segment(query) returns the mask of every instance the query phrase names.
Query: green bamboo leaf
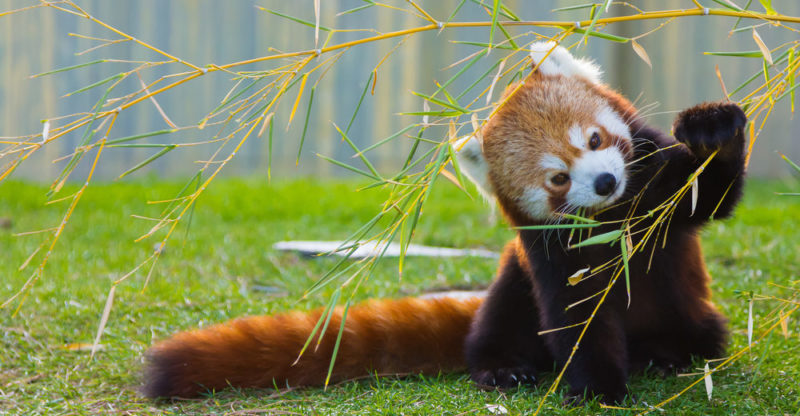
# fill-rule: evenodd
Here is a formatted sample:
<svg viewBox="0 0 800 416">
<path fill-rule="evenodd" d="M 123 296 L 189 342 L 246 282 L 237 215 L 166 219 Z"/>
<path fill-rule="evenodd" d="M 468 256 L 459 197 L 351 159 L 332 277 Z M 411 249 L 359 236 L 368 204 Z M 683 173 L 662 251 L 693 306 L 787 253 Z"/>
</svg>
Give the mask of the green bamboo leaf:
<svg viewBox="0 0 800 416">
<path fill-rule="evenodd" d="M 297 155 L 296 165 L 299 165 L 300 158 L 306 136 L 309 121 L 315 92 L 315 86 L 311 88 L 310 93 L 305 120 Z"/>
<path fill-rule="evenodd" d="M 583 34 L 590 36 L 597 37 L 604 39 L 609 40 L 620 43 L 626 43 L 630 41 L 630 39 L 625 37 L 609 34 L 607 33 L 575 28 L 572 30 L 576 33 Z M 566 27 L 562 27 L 562 29 L 567 29 Z"/>
<path fill-rule="evenodd" d="M 311 332 L 307 338 L 296 359 L 293 365 L 297 364 L 304 353 L 307 349 L 314 337 L 317 333 L 324 322 L 327 322 L 326 317 L 330 317 L 330 312 L 334 307 L 336 302 L 330 300 L 325 309 L 318 319 L 314 327 Z M 334 294 L 334 298 L 338 300 L 338 293 L 340 293 L 340 289 L 337 289 Z M 324 334 L 324 330 L 319 338 L 321 339 Z"/>
<path fill-rule="evenodd" d="M 743 9 L 733 4 L 728 1 L 715 0 L 711 0 L 731 10 L 738 11 L 744 11 Z"/>
<path fill-rule="evenodd" d="M 451 109 L 457 111 L 461 114 L 466 114 L 470 113 L 470 111 L 462 107 L 457 104 L 452 104 L 444 100 L 442 100 L 420 93 L 412 91 L 411 93 L 426 100 L 439 105 L 443 107 Z M 439 113 L 437 112 L 431 112 L 434 113 Z"/>
<path fill-rule="evenodd" d="M 620 243 L 623 266 L 625 275 L 626 288 L 628 300 L 627 307 L 630 308 L 631 296 L 630 282 L 629 261 L 629 255 L 626 241 L 620 240 L 619 245 Z"/>
<path fill-rule="evenodd" d="M 493 42 L 493 37 L 497 24 L 498 13 L 500 9 L 500 5 L 501 1 L 499 0 L 493 0 L 493 6 L 491 16 L 491 25 L 489 37 L 489 43 L 492 44 Z"/>
<path fill-rule="evenodd" d="M 63 96 L 68 97 L 73 95 L 87 91 L 96 87 L 107 83 L 116 79 L 119 79 L 125 76 L 125 74 L 121 73 L 120 74 L 116 74 L 102 80 L 96 82 L 84 87 L 74 91 L 68 93 Z"/>
<path fill-rule="evenodd" d="M 335 310 L 335 306 L 338 302 L 340 297 L 341 291 L 341 287 L 335 291 L 332 299 L 329 303 L 329 306 L 327 312 L 327 317 L 325 318 L 325 322 L 323 326 L 319 336 L 317 339 L 316 348 L 320 345 L 329 325 L 332 316 Z M 302 355 L 302 349 L 301 352 Z"/>
<path fill-rule="evenodd" d="M 314 28 L 317 27 L 315 23 L 311 22 L 288 15 L 270 9 L 264 8 L 266 7 L 257 6 L 260 10 L 265 11 L 274 15 L 285 18 L 292 21 Z M 332 29 L 324 26 L 319 26 L 320 30 L 328 32 L 332 31 Z"/>
<path fill-rule="evenodd" d="M 487 77 L 498 67 L 501 61 L 497 59 L 494 64 L 488 68 L 485 72 L 475 79 L 466 89 L 456 96 L 456 99 L 460 99 Z"/>
<path fill-rule="evenodd" d="M 337 338 L 333 351 L 328 371 L 325 382 L 325 389 L 328 386 L 333 370 L 336 359 L 341 342 L 342 336 L 344 332 L 347 313 L 349 309 L 350 304 L 350 300 L 348 300 L 345 305 L 342 316 L 341 321 L 340 329 Z"/>
<path fill-rule="evenodd" d="M 376 169 L 364 154 L 358 148 L 352 141 L 348 136 L 346 132 L 342 131 L 334 122 L 334 126 L 341 136 L 350 146 L 374 176 L 380 178 L 380 175 Z"/>
<path fill-rule="evenodd" d="M 106 148 L 163 148 L 168 147 L 175 146 L 175 144 L 118 144 L 116 145 L 105 145 Z"/>
<path fill-rule="evenodd" d="M 374 6 L 376 5 L 373 1 L 367 0 L 363 0 L 368 3 L 368 4 L 361 6 L 356 7 L 339 13 L 336 15 L 339 16 L 354 13 Z"/>
<path fill-rule="evenodd" d="M 432 116 L 451 117 L 461 115 L 465 113 L 461 111 L 447 111 L 441 110 L 443 111 L 431 111 L 413 112 L 409 112 L 399 113 L 400 115 L 421 116 L 427 115 Z"/>
<path fill-rule="evenodd" d="M 771 0 L 759 0 L 761 4 L 764 8 L 767 14 L 770 15 L 776 15 L 778 14 L 776 10 L 772 7 Z"/>
<path fill-rule="evenodd" d="M 106 146 L 127 142 L 149 137 L 166 134 L 173 133 L 177 131 L 177 129 L 165 129 L 137 135 L 129 136 L 107 141 Z"/>
<path fill-rule="evenodd" d="M 368 79 L 363 90 L 356 107 L 352 116 L 345 130 L 346 133 L 348 133 L 359 111 L 366 94 L 371 84 L 374 74 L 373 72 L 370 72 Z"/>
<path fill-rule="evenodd" d="M 577 248 L 593 245 L 600 244 L 609 243 L 618 240 L 621 236 L 623 232 L 621 229 L 612 231 L 597 235 L 581 241 L 571 246 L 572 249 Z"/>
<path fill-rule="evenodd" d="M 165 148 L 148 158 L 138 164 L 130 169 L 122 173 L 117 179 L 120 179 L 146 166 L 164 155 L 175 148 L 177 146 L 173 145 Z"/>
<path fill-rule="evenodd" d="M 101 63 L 107 62 L 107 60 L 103 59 L 101 60 L 97 60 L 85 63 L 75 65 L 53 70 L 33 75 L 30 76 L 30 78 L 35 78 L 49 75 L 62 72 L 69 71 L 75 69 L 81 68 Z"/>
<path fill-rule="evenodd" d="M 452 143 L 447 144 L 448 149 L 449 157 L 455 171 L 458 182 L 461 187 L 465 189 L 465 185 L 462 174 Z"/>
<path fill-rule="evenodd" d="M 598 224 L 598 221 L 581 216 L 577 215 L 569 214 L 564 213 L 559 215 L 565 218 L 584 223 L 594 224 Z"/>
<path fill-rule="evenodd" d="M 364 176 L 371 179 L 380 181 L 382 179 L 367 172 L 336 160 L 320 154 L 317 154 L 317 156 L 329 162 L 346 169 Z"/>
<path fill-rule="evenodd" d="M 382 140 L 371 145 L 361 150 L 360 154 L 365 153 L 393 140 L 399 136 L 405 133 L 409 130 L 417 126 L 416 124 L 411 124 L 399 131 Z"/>
<path fill-rule="evenodd" d="M 445 23 L 448 23 L 452 21 L 452 20 L 464 4 L 465 4 L 466 0 L 461 0 L 457 6 L 455 7 L 453 11 L 445 21 Z"/>
<path fill-rule="evenodd" d="M 564 7 L 560 8 L 552 9 L 551 12 L 567 11 L 576 10 L 587 8 L 594 7 L 598 5 L 597 3 L 584 3 L 586 4 L 581 4 L 577 5 Z"/>
<path fill-rule="evenodd" d="M 592 33 L 597 21 L 601 15 L 604 10 L 607 9 L 609 4 L 611 0 L 605 0 L 603 5 L 598 12 L 597 7 L 592 7 L 591 12 L 592 16 L 591 18 L 591 22 L 587 30 L 583 31 L 583 35 L 580 41 L 581 43 L 586 41 L 587 36 Z"/>
<path fill-rule="evenodd" d="M 450 43 L 456 44 L 460 44 L 485 48 L 490 48 L 488 47 L 499 49 L 512 50 L 516 50 L 516 48 L 510 45 L 496 45 L 491 43 L 483 42 L 463 41 L 459 41 L 455 40 Z"/>
<path fill-rule="evenodd" d="M 520 18 L 504 5 L 500 4 L 500 14 L 509 19 L 515 21 L 520 21 Z M 489 6 L 481 0 L 470 0 L 474 3 L 486 8 Z"/>
<path fill-rule="evenodd" d="M 761 51 L 732 51 L 730 52 L 703 52 L 704 55 L 723 56 L 739 57 L 756 58 L 764 58 L 764 57 Z"/>
<path fill-rule="evenodd" d="M 791 166 L 799 173 L 800 173 L 800 167 L 785 155 L 781 153 L 779 153 L 782 159 L 788 163 Z"/>
</svg>

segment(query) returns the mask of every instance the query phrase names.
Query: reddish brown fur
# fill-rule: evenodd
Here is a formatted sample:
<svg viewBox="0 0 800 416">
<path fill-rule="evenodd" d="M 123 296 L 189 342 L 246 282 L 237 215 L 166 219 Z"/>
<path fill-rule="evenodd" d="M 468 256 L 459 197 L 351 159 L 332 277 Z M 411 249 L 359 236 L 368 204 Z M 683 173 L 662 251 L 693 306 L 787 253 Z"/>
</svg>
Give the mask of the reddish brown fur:
<svg viewBox="0 0 800 416">
<path fill-rule="evenodd" d="M 189 397 L 205 391 L 218 390 L 231 386 L 244 387 L 316 386 L 325 382 L 343 311 L 337 307 L 318 348 L 316 337 L 301 358 L 293 365 L 313 328 L 324 311 L 320 309 L 309 313 L 295 312 L 274 316 L 248 317 L 203 329 L 180 333 L 155 345 L 148 353 L 149 365 L 145 390 L 147 396 L 172 396 Z M 331 382 L 361 377 L 372 372 L 383 374 L 416 373 L 433 373 L 464 368 L 463 345 L 472 318 L 481 301 L 477 298 L 464 300 L 446 298 L 425 300 L 411 298 L 398 300 L 371 301 L 349 308 Z"/>
</svg>

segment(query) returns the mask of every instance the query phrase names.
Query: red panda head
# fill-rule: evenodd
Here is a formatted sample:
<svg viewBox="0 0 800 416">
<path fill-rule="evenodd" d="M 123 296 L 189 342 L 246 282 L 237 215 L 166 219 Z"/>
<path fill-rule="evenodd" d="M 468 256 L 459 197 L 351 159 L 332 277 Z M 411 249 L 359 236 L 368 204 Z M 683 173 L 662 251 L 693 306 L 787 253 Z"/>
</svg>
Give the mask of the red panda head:
<svg viewBox="0 0 800 416">
<path fill-rule="evenodd" d="M 507 90 L 504 104 L 498 109 L 481 131 L 482 141 L 474 136 L 462 140 L 458 157 L 465 172 L 486 193 L 494 194 L 513 223 L 538 222 L 555 218 L 558 212 L 571 212 L 579 208 L 595 211 L 612 204 L 622 196 L 627 182 L 626 164 L 632 156 L 632 139 L 629 125 L 636 115 L 631 103 L 599 82 L 600 71 L 593 63 L 573 57 L 567 50 L 549 43 L 535 43 L 531 55 L 538 68 L 522 85 L 512 85 Z"/>
</svg>

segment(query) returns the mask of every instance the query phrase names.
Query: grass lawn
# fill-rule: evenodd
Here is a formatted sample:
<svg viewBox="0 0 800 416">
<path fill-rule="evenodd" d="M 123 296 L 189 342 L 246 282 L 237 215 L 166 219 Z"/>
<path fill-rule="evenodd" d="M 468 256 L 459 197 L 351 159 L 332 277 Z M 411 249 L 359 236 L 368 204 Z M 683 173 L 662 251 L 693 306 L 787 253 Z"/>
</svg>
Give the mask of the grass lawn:
<svg viewBox="0 0 800 416">
<path fill-rule="evenodd" d="M 88 350 L 74 346 L 93 341 L 110 285 L 151 254 L 156 240 L 132 241 L 153 226 L 151 221 L 132 218 L 131 214 L 157 218 L 160 208 L 144 201 L 171 199 L 184 184 L 147 182 L 92 185 L 84 196 L 55 249 L 44 275 L 34 286 L 16 315 L 17 302 L 0 311 L 0 414 L 270 414 L 489 414 L 487 405 L 502 404 L 511 414 L 526 413 L 535 408 L 554 375 L 546 374 L 540 388 L 488 393 L 475 388 L 464 373 L 431 377 L 373 378 L 322 389 L 306 389 L 273 396 L 270 391 L 226 391 L 198 400 L 152 402 L 137 396 L 143 353 L 152 342 L 180 330 L 211 324 L 247 314 L 265 314 L 324 305 L 335 284 L 307 300 L 299 299 L 305 290 L 336 261 L 322 258 L 311 259 L 271 250 L 274 242 L 291 239 L 343 239 L 375 214 L 386 195 L 381 189 L 354 193 L 355 183 L 294 181 L 268 184 L 261 180 L 218 179 L 200 199 L 188 234 L 180 231 L 167 247 L 147 287 L 142 271 L 119 286 L 102 342 L 103 348 L 90 363 Z M 730 321 L 732 340 L 730 353 L 746 346 L 747 301 L 736 295 L 742 290 L 788 298 L 791 292 L 767 284 L 789 285 L 800 278 L 800 198 L 773 194 L 800 190 L 800 182 L 751 182 L 734 219 L 709 225 L 703 234 L 706 259 L 713 277 L 714 298 Z M 714 376 L 713 398 L 709 401 L 702 383 L 666 406 L 666 414 L 761 415 L 800 414 L 800 314 L 789 320 L 787 340 L 778 328 L 730 368 Z M 10 228 L 0 228 L 0 302 L 9 298 L 26 282 L 38 260 L 22 271 L 17 270 L 45 237 L 41 234 L 15 237 L 15 233 L 49 228 L 58 225 L 68 202 L 44 207 L 46 186 L 8 181 L 0 183 L 0 217 L 11 220 Z M 499 250 L 513 234 L 505 224 L 489 225 L 486 206 L 442 181 L 427 204 L 416 235 L 416 243 Z M 359 298 L 411 296 L 436 289 L 484 287 L 492 280 L 496 259 L 409 259 L 400 280 L 396 260 L 386 260 L 360 292 Z M 668 378 L 640 375 L 629 380 L 639 407 L 657 403 L 685 388 L 697 376 Z M 630 414 L 634 412 L 601 409 L 595 402 L 579 408 L 562 408 L 559 394 L 548 399 L 542 415 Z M 755 336 L 775 322 L 769 314 L 780 303 L 768 299 L 754 302 Z"/>
</svg>

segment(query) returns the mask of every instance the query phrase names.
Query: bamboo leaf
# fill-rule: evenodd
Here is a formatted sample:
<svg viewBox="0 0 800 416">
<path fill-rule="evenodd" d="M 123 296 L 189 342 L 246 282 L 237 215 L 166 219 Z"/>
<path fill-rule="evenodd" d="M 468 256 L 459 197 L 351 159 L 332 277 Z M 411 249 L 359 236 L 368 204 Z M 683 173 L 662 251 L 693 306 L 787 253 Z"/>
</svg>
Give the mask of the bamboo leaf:
<svg viewBox="0 0 800 416">
<path fill-rule="evenodd" d="M 620 243 L 622 261 L 622 265 L 624 270 L 627 296 L 627 308 L 630 309 L 631 297 L 630 281 L 629 262 L 629 244 L 628 242 L 630 238 L 629 235 L 629 229 L 626 235 L 626 241 Z"/>
<path fill-rule="evenodd" d="M 615 230 L 608 232 L 590 237 L 575 244 L 570 247 L 571 249 L 600 244 L 609 243 L 618 240 L 621 236 L 623 232 L 622 230 Z M 594 224 L 584 224 L 587 225 L 596 225 Z M 574 227 L 577 228 L 585 228 L 583 227 Z M 573 225 L 579 225 L 578 223 Z"/>
<path fill-rule="evenodd" d="M 491 45 L 493 42 L 493 37 L 495 30 L 497 26 L 498 16 L 498 12 L 500 11 L 500 7 L 501 0 L 493 0 L 493 6 L 491 16 L 491 25 L 489 37 L 489 44 Z"/>
<path fill-rule="evenodd" d="M 53 70 L 33 75 L 30 76 L 30 78 L 35 78 L 54 74 L 71 70 L 85 67 L 93 65 L 100 63 L 107 62 L 104 58 L 103 60 L 97 60 L 85 63 L 75 65 Z"/>
<path fill-rule="evenodd" d="M 120 179 L 148 165 L 154 161 L 161 157 L 176 147 L 175 144 L 164 148 L 160 151 L 148 158 L 126 171 L 121 174 L 117 179 Z"/>
<path fill-rule="evenodd" d="M 346 133 L 349 133 L 351 127 L 360 109 L 366 94 L 370 86 L 372 79 L 375 74 L 371 72 L 366 83 L 353 114 L 345 130 Z"/>
<path fill-rule="evenodd" d="M 338 302 L 340 297 L 341 291 L 341 287 L 334 292 L 334 295 L 328 306 L 327 311 L 325 322 L 316 343 L 315 350 L 318 348 L 321 343 L 329 325 L 331 319 L 335 311 L 335 306 Z"/>
<path fill-rule="evenodd" d="M 729 9 L 736 11 L 743 11 L 743 9 L 729 0 L 723 0 L 725 1 L 719 0 L 711 0 Z"/>
<path fill-rule="evenodd" d="M 420 97 L 426 100 L 439 105 L 443 107 L 451 109 L 456 111 L 460 114 L 465 114 L 470 112 L 470 111 L 456 104 L 452 104 L 447 102 L 448 101 L 438 99 L 424 94 L 412 91 L 412 94 Z M 414 114 L 412 113 L 403 113 L 406 114 Z"/>
<path fill-rule="evenodd" d="M 107 141 L 106 146 L 127 142 L 149 137 L 166 134 L 173 133 L 177 131 L 176 129 L 166 129 L 137 135 L 129 136 Z"/>
<path fill-rule="evenodd" d="M 374 176 L 380 178 L 380 175 L 376 169 L 364 154 L 358 148 L 352 141 L 348 136 L 346 132 L 342 131 L 334 122 L 334 126 L 341 136 L 343 140 L 345 140 L 355 152 L 362 161 L 367 167 Z"/>
<path fill-rule="evenodd" d="M 328 157 L 317 153 L 317 156 L 329 162 L 346 169 L 364 176 L 372 179 L 380 181 L 380 178 L 360 169 L 354 167 L 344 163 Z"/>
<path fill-rule="evenodd" d="M 334 347 L 330 362 L 328 371 L 325 382 L 325 388 L 327 388 L 331 377 L 338 352 L 341 342 L 342 336 L 344 333 L 346 318 L 347 314 L 350 304 L 350 300 L 348 300 L 344 308 L 341 320 L 341 324 Z"/>
<path fill-rule="evenodd" d="M 255 6 L 259 9 L 280 17 L 282 17 L 307 26 L 314 28 L 318 27 L 315 23 L 311 22 L 291 16 L 269 9 L 259 6 Z M 332 31 L 332 29 L 324 26 L 318 26 L 320 30 L 328 32 Z"/>
<path fill-rule="evenodd" d="M 753 38 L 762 54 L 765 60 L 771 65 L 773 64 L 773 60 L 769 49 L 763 41 L 758 33 L 754 27 L 752 33 Z"/>
<path fill-rule="evenodd" d="M 628 43 L 631 39 L 620 36 L 609 34 L 607 33 L 588 30 L 577 28 L 573 28 L 573 32 L 581 34 L 585 34 L 589 36 L 593 36 L 620 43 Z M 567 30 L 567 27 L 561 27 L 562 29 Z"/>
<path fill-rule="evenodd" d="M 779 153 L 782 159 L 786 161 L 791 166 L 799 173 L 800 173 L 800 166 L 799 166 L 791 160 L 785 155 L 781 153 Z"/>
<path fill-rule="evenodd" d="M 99 323 L 94 342 L 93 342 L 90 355 L 90 360 L 93 358 L 99 347 L 101 338 L 108 321 L 113 303 L 115 294 L 116 285 L 112 285 L 107 296 L 106 302 L 102 313 L 100 323 Z"/>
<path fill-rule="evenodd" d="M 597 5 L 594 3 L 584 3 L 586 4 L 581 4 L 577 5 L 564 7 L 553 9 L 551 10 L 552 12 L 567 11 L 583 9 L 593 7 Z"/>
<path fill-rule="evenodd" d="M 579 42 L 585 42 L 588 35 L 594 32 L 594 28 L 598 19 L 602 13 L 598 12 L 594 6 L 591 10 L 593 14 L 592 19 L 589 26 L 587 30 L 583 31 L 583 36 Z M 606 11 L 611 0 L 605 0 L 603 7 Z M 578 29 L 580 28 L 575 28 Z"/>
<path fill-rule="evenodd" d="M 732 52 L 703 52 L 704 55 L 723 56 L 739 57 L 756 58 L 763 58 L 764 56 L 761 51 L 734 51 Z"/>
<path fill-rule="evenodd" d="M 790 91 L 790 108 L 792 113 L 794 112 L 795 104 L 795 94 L 794 90 L 799 84 L 795 84 L 795 71 L 789 71 L 788 78 L 788 82 L 790 86 L 791 84 Z M 788 52 L 789 53 L 788 57 L 788 61 L 790 66 L 794 64 L 794 57 L 795 49 L 791 47 Z"/>
<path fill-rule="evenodd" d="M 296 99 L 291 110 L 289 120 L 287 124 L 287 132 L 292 122 L 294 117 L 298 106 L 301 99 L 308 76 L 308 73 L 303 75 Z"/>
<path fill-rule="evenodd" d="M 586 267 L 579 270 L 574 273 L 570 276 L 567 278 L 569 285 L 574 286 L 578 284 L 582 279 L 586 272 L 590 271 L 590 267 Z"/>
<path fill-rule="evenodd" d="M 631 40 L 631 45 L 633 49 L 640 58 L 647 63 L 650 68 L 652 69 L 652 64 L 650 59 L 646 51 L 639 43 L 634 40 Z"/>
<path fill-rule="evenodd" d="M 84 92 L 107 83 L 114 80 L 119 79 L 125 75 L 123 74 L 116 74 L 109 77 L 86 86 L 77 90 L 67 93 L 62 97 L 68 97 L 79 93 Z"/>
<path fill-rule="evenodd" d="M 296 162 L 296 165 L 299 165 L 299 161 L 304 144 L 308 127 L 313 102 L 314 98 L 315 90 L 315 86 L 311 88 L 308 105 L 303 129 L 301 136 Z"/>
<path fill-rule="evenodd" d="M 491 47 L 492 48 L 510 50 L 515 50 L 514 46 L 501 44 L 499 45 L 494 45 L 490 43 L 485 42 L 465 41 L 461 41 L 455 40 L 450 43 L 456 44 L 460 44 L 480 47 L 487 48 Z"/>
<path fill-rule="evenodd" d="M 598 224 L 598 221 L 577 215 L 563 213 L 558 216 L 568 219 L 584 223 L 593 224 Z"/>
<path fill-rule="evenodd" d="M 711 376 L 711 373 L 708 362 L 706 362 L 704 368 L 704 379 L 708 400 L 710 401 L 712 397 L 713 388 L 713 384 Z"/>
<path fill-rule="evenodd" d="M 771 0 L 759 0 L 761 4 L 764 8 L 767 14 L 770 15 L 776 15 L 778 14 L 774 8 L 772 7 Z"/>
</svg>

